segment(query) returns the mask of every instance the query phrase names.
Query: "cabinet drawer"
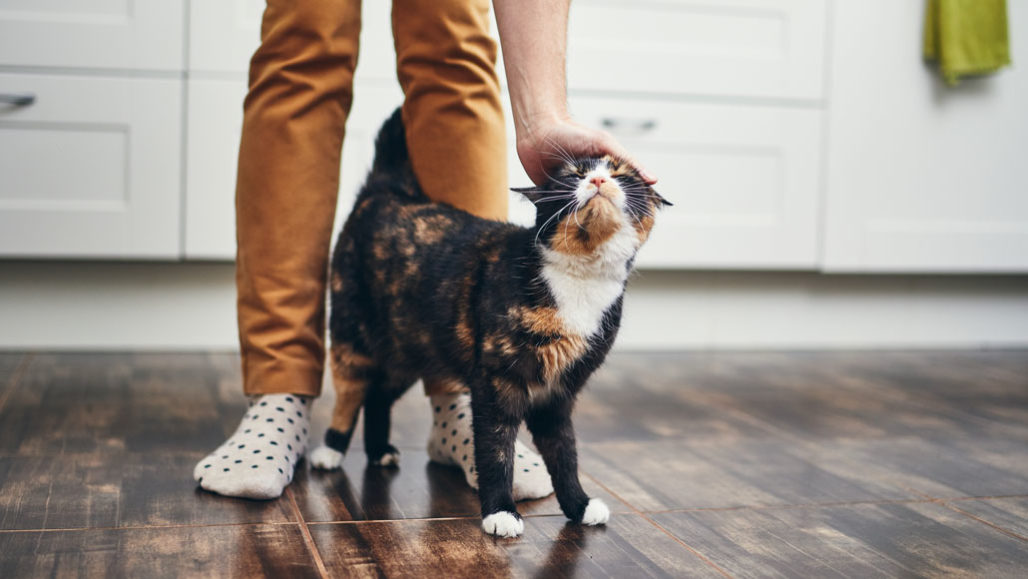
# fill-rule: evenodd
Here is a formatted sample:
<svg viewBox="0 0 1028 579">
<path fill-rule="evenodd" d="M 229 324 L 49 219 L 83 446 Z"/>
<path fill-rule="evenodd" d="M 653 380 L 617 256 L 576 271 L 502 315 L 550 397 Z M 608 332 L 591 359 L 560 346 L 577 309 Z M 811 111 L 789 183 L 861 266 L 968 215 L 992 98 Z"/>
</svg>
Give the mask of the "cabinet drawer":
<svg viewBox="0 0 1028 579">
<path fill-rule="evenodd" d="M 578 0 L 572 4 L 568 43 L 568 82 L 570 88 L 604 91 L 757 97 L 820 100 L 823 96 L 823 69 L 827 15 L 826 0 L 648 0 L 644 2 L 623 2 L 615 0 Z"/>
<path fill-rule="evenodd" d="M 813 269 L 817 259 L 818 186 L 821 162 L 820 142 L 823 120 L 821 111 L 779 107 L 674 103 L 657 101 L 611 100 L 581 97 L 572 100 L 573 113 L 586 124 L 606 127 L 661 181 L 654 187 L 675 204 L 659 216 L 651 239 L 640 255 L 640 266 L 662 268 L 686 267 L 711 268 Z"/>
<path fill-rule="evenodd" d="M 221 0 L 217 1 L 195 1 L 190 4 L 190 69 L 199 72 L 242 75 L 246 75 L 251 56 L 260 44 L 261 22 L 265 4 L 264 0 Z M 362 33 L 357 73 L 359 77 L 395 80 L 395 54 L 392 41 L 390 11 L 392 2 L 364 2 L 362 9 Z"/>
<path fill-rule="evenodd" d="M 171 71 L 183 69 L 184 7 L 183 0 L 50 0 L 3 0 L 0 4 L 0 65 L 72 67 Z"/>
<path fill-rule="evenodd" d="M 0 105 L 0 243 L 0 255 L 115 258 L 178 258 L 179 250 L 181 80 L 168 80 L 0 74 L 0 93 L 35 93 L 36 103 L 22 107 Z"/>
</svg>

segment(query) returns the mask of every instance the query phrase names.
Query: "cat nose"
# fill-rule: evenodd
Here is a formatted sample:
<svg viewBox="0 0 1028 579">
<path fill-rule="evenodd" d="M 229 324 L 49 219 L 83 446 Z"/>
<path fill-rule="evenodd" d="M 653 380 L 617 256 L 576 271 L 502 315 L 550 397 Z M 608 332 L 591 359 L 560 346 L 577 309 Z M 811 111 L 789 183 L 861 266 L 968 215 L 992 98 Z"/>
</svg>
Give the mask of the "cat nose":
<svg viewBox="0 0 1028 579">
<path fill-rule="evenodd" d="M 595 176 L 590 179 L 590 182 L 598 188 L 604 183 L 606 182 L 606 178 L 601 176 Z"/>
</svg>

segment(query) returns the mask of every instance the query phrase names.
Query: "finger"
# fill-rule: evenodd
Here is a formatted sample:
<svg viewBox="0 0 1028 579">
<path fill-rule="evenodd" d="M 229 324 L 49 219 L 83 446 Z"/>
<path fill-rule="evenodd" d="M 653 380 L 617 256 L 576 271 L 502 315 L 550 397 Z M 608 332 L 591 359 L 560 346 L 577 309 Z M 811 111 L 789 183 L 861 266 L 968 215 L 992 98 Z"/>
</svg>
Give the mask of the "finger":
<svg viewBox="0 0 1028 579">
<path fill-rule="evenodd" d="M 634 162 L 633 165 L 639 173 L 640 176 L 647 185 L 652 185 L 656 184 L 658 180 L 657 177 L 650 173 L 644 168 L 640 165 Z"/>
<path fill-rule="evenodd" d="M 609 133 L 604 133 L 605 137 L 605 147 L 611 153 L 623 159 L 636 169 L 640 176 L 647 185 L 654 185 L 657 181 L 656 176 L 651 173 L 632 155 Z"/>
</svg>

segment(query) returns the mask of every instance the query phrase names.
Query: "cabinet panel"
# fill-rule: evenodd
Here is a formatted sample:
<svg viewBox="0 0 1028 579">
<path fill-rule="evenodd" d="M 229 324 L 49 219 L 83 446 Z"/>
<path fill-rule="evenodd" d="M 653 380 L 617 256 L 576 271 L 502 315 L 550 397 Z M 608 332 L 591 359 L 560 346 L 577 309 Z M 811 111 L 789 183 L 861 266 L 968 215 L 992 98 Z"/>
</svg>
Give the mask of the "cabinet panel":
<svg viewBox="0 0 1028 579">
<path fill-rule="evenodd" d="M 35 104 L 20 107 L 0 105 L 0 256 L 178 258 L 179 248 L 181 80 L 121 79 L 90 77 L 0 74 L 0 93 L 30 93 L 36 96 Z"/>
<path fill-rule="evenodd" d="M 568 82 L 571 89 L 652 93 L 672 93 L 818 100 L 823 97 L 823 61 L 827 13 L 825 0 L 648 0 L 644 2 L 622 2 L 615 0 L 580 0 L 573 3 L 569 24 L 568 53 Z"/>
<path fill-rule="evenodd" d="M 0 5 L 0 65 L 74 67 L 172 71 L 183 69 L 183 49 L 185 10 L 183 0 L 48 0 L 1 0 Z"/>
<path fill-rule="evenodd" d="M 860 272 L 1028 272 L 1028 142 L 1028 72 L 1015 66 L 992 76 L 966 80 L 956 88 L 945 87 L 935 71 L 921 62 L 920 45 L 910 37 L 921 30 L 922 5 L 884 0 L 837 3 L 832 83 L 824 269 L 831 271 Z M 1028 62 L 1028 43 L 1015 41 L 1028 31 L 1028 4 L 1013 2 L 1008 3 L 1014 63 Z M 869 46 L 866 39 L 873 34 L 876 42 Z"/>
<path fill-rule="evenodd" d="M 648 100 L 643 104 L 630 101 L 579 97 L 571 101 L 577 119 L 594 126 L 605 126 L 661 181 L 654 187 L 675 204 L 660 215 L 650 241 L 640 255 L 640 266 L 661 268 L 688 267 L 715 268 L 812 269 L 816 264 L 819 172 L 822 112 L 796 108 L 674 103 Z"/>
<path fill-rule="evenodd" d="M 220 0 L 216 1 L 195 1 L 190 4 L 190 70 L 198 72 L 245 75 L 252 55 L 259 45 L 261 21 L 265 0 Z M 390 12 L 392 2 L 363 2 L 362 13 L 362 34 L 357 74 L 358 78 L 395 79 L 395 54 L 392 42 Z"/>
</svg>

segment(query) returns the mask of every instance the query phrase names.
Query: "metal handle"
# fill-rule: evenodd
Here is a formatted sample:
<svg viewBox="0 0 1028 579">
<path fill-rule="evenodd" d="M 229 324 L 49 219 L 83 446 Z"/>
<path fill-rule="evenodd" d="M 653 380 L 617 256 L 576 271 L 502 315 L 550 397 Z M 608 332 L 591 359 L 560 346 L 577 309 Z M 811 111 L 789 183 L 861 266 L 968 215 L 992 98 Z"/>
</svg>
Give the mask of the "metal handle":
<svg viewBox="0 0 1028 579">
<path fill-rule="evenodd" d="M 603 127 L 614 132 L 637 134 L 645 133 L 654 130 L 657 126 L 657 121 L 654 119 L 625 119 L 619 118 L 607 117 L 600 120 Z"/>
<path fill-rule="evenodd" d="M 10 93 L 0 93 L 0 103 L 4 104 L 8 104 L 19 107 L 32 105 L 36 99 L 36 95 L 29 93 L 20 94 Z"/>
</svg>

